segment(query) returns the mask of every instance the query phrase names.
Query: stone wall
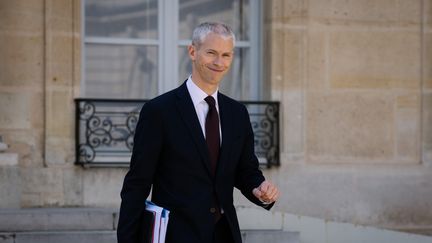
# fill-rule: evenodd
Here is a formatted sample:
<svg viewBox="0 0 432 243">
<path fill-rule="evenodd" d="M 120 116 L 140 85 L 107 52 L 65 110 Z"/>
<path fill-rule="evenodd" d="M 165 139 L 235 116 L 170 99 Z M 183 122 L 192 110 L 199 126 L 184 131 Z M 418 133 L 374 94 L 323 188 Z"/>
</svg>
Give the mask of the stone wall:
<svg viewBox="0 0 432 243">
<path fill-rule="evenodd" d="M 36 195 L 31 190 L 27 190 L 32 186 L 27 182 L 22 180 L 22 175 L 31 168 L 39 168 L 43 167 L 44 133 L 44 116 L 45 112 L 43 108 L 44 102 L 44 14 L 43 1 L 0 1 L 1 18 L 0 25 L 0 126 L 0 133 L 6 143 L 10 145 L 9 153 L 19 153 L 19 163 L 10 165 L 0 166 L 0 189 L 2 196 L 0 206 L 13 207 L 20 206 L 22 200 L 27 201 Z"/>
<path fill-rule="evenodd" d="M 9 147 L 8 154 L 19 154 L 18 163 L 12 164 L 0 161 L 0 191 L 1 195 L 0 207 L 13 207 L 91 206 L 119 207 L 119 192 L 125 170 L 115 169 L 104 169 L 86 170 L 74 165 L 75 157 L 75 110 L 73 98 L 80 96 L 81 62 L 81 0 L 17 0 L 17 1 L 0 1 L 1 20 L 0 25 L 0 133 Z"/>
<path fill-rule="evenodd" d="M 422 97 L 422 119 L 423 125 L 422 138 L 423 161 L 429 165 L 432 165 L 432 126 L 429 124 L 432 124 L 432 2 L 427 0 L 424 4 L 423 15 L 423 23 L 422 55 Z"/>
<path fill-rule="evenodd" d="M 264 31 L 265 79 L 270 82 L 272 99 L 281 101 L 282 117 L 281 123 L 282 165 L 264 173 L 279 185 L 283 193 L 274 210 L 346 222 L 415 230 L 432 229 L 432 127 L 432 27 L 432 0 L 351 0 L 270 0 L 264 2 Z M 125 170 L 110 168 L 84 169 L 75 165 L 74 134 L 75 109 L 73 99 L 80 96 L 81 64 L 81 0 L 15 0 L 0 2 L 0 134 L 10 146 L 8 153 L 19 155 L 18 163 L 0 161 L 0 208 L 41 207 L 99 206 L 119 208 L 119 194 Z M 251 204 L 236 193 L 239 206 Z"/>
<path fill-rule="evenodd" d="M 376 1 L 372 0 L 353 1 L 337 0 L 329 1 L 273 0 L 266 4 L 265 17 L 267 68 L 267 79 L 271 80 L 272 98 L 282 102 L 282 166 L 277 170 L 271 170 L 266 173 L 282 187 L 284 192 L 276 210 L 346 222 L 416 230 L 432 229 L 432 169 L 431 164 L 432 138 L 431 57 L 431 32 L 432 0 L 403 1 L 399 0 Z"/>
</svg>

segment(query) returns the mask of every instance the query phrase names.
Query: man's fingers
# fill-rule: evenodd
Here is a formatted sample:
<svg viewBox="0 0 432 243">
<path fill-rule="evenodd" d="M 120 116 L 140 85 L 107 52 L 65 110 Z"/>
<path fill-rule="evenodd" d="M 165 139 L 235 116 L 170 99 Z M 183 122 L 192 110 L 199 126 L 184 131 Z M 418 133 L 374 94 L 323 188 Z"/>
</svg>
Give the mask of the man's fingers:
<svg viewBox="0 0 432 243">
<path fill-rule="evenodd" d="M 268 182 L 267 189 L 265 192 L 260 191 L 262 192 L 262 199 L 263 199 L 268 202 L 273 202 L 277 200 L 279 193 L 278 189 L 273 184 L 269 183 Z"/>
<path fill-rule="evenodd" d="M 253 193 L 255 196 L 256 197 L 260 199 L 261 198 L 263 193 L 258 188 L 254 188 L 256 189 L 253 189 Z"/>
<path fill-rule="evenodd" d="M 280 192 L 279 191 L 277 187 L 270 182 L 268 181 L 263 181 L 259 187 L 254 189 L 253 188 L 253 193 L 255 196 L 256 197 L 262 201 L 266 202 L 271 203 L 277 200 L 279 197 Z"/>
<path fill-rule="evenodd" d="M 270 184 L 269 182 L 265 181 L 259 186 L 260 191 L 264 193 L 266 193 L 269 188 Z"/>
<path fill-rule="evenodd" d="M 273 187 L 267 195 L 268 195 L 269 200 L 274 201 L 276 201 L 278 193 L 278 191 L 276 187 Z"/>
</svg>

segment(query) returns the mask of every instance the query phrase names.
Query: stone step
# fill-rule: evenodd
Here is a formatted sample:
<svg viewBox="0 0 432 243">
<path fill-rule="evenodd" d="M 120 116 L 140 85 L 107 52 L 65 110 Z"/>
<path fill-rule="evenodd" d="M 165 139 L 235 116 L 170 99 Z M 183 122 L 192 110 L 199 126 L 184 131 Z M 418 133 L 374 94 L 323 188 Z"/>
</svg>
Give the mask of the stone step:
<svg viewBox="0 0 432 243">
<path fill-rule="evenodd" d="M 115 231 L 52 231 L 44 231 L 42 232 L 29 232 L 7 233 L 0 233 L 0 243 L 96 243 L 116 243 L 117 241 L 116 235 Z"/>
<path fill-rule="evenodd" d="M 34 208 L 30 209 L 0 209 L 0 232 L 14 232 L 37 231 L 75 231 L 80 230 L 84 231 L 95 230 L 114 230 L 116 227 L 116 222 L 117 212 L 113 209 L 89 208 Z"/>
<path fill-rule="evenodd" d="M 28 232 L 6 233 L 0 233 L 0 243 L 78 243 L 92 243 L 96 242 L 101 243 L 116 243 L 117 241 L 115 231 L 44 231 L 40 232 Z M 261 243 L 265 242 L 274 243 L 299 243 L 299 234 L 294 232 L 274 231 L 265 230 L 261 231 L 256 230 L 252 231 L 242 231 L 243 243 Z"/>
<path fill-rule="evenodd" d="M 242 231 L 242 235 L 243 241 L 245 243 L 300 243 L 299 234 L 298 232 L 291 232 L 275 230 L 248 230 L 246 231 Z"/>
<path fill-rule="evenodd" d="M 88 208 L 33 208 L 31 209 L 0 209 L 0 243 L 78 243 L 76 242 L 85 243 L 89 242 L 107 243 L 116 242 L 116 231 L 118 212 L 114 209 Z M 279 230 L 244 230 L 242 233 L 244 243 L 259 243 L 266 242 L 277 243 L 281 242 L 286 243 L 299 243 L 299 234 L 294 232 L 286 232 Z"/>
</svg>

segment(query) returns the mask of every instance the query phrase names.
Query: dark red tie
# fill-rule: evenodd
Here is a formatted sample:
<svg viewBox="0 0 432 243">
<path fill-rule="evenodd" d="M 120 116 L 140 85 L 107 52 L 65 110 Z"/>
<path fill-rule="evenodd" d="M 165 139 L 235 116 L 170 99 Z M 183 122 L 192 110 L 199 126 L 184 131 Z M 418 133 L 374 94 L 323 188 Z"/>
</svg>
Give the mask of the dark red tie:
<svg viewBox="0 0 432 243">
<path fill-rule="evenodd" d="M 208 145 L 209 154 L 211 165 L 212 173 L 214 177 L 216 172 L 216 167 L 219 155 L 220 145 L 219 122 L 219 118 L 218 113 L 215 106 L 215 99 L 211 96 L 207 96 L 205 99 L 209 106 L 209 110 L 206 117 L 205 128 L 207 147 Z M 214 213 L 214 218 L 215 224 L 221 217 L 221 213 L 219 205 L 217 201 L 217 197 L 215 191 L 213 197 L 213 206 L 211 209 L 212 213 Z"/>
<path fill-rule="evenodd" d="M 206 140 L 209 152 L 212 172 L 215 176 L 217 161 L 218 161 L 220 145 L 219 128 L 219 118 L 218 113 L 216 109 L 215 103 L 215 99 L 211 96 L 207 96 L 205 99 L 209 106 L 209 110 L 206 117 L 205 128 Z"/>
</svg>

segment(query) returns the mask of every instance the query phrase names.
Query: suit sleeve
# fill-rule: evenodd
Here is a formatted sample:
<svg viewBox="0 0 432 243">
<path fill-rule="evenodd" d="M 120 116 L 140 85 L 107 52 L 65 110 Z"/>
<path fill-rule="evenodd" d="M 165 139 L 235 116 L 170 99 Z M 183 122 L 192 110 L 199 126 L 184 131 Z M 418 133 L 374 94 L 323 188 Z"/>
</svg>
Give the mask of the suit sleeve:
<svg viewBox="0 0 432 243">
<path fill-rule="evenodd" d="M 153 107 L 152 103 L 148 102 L 142 108 L 135 132 L 133 150 L 129 170 L 125 177 L 121 193 L 121 202 L 119 219 L 117 231 L 118 243 L 131 243 L 138 242 L 139 236 L 142 212 L 145 210 L 145 201 L 149 194 L 158 162 L 163 140 L 162 123 L 158 115 L 157 110 Z"/>
<path fill-rule="evenodd" d="M 245 137 L 242 151 L 241 156 L 237 170 L 236 181 L 236 186 L 242 193 L 246 198 L 255 204 L 269 210 L 274 204 L 266 204 L 262 203 L 259 199 L 254 196 L 252 192 L 254 188 L 258 187 L 265 179 L 259 167 L 259 163 L 257 158 L 255 154 L 254 145 L 254 135 L 251 124 L 248 112 L 246 108 L 242 105 L 242 122 L 243 120 L 242 126 L 245 130 Z"/>
</svg>

